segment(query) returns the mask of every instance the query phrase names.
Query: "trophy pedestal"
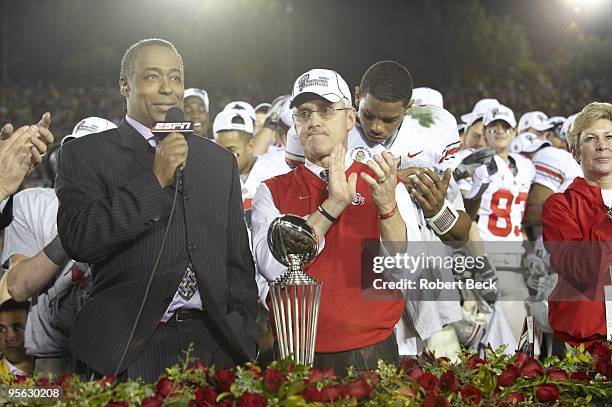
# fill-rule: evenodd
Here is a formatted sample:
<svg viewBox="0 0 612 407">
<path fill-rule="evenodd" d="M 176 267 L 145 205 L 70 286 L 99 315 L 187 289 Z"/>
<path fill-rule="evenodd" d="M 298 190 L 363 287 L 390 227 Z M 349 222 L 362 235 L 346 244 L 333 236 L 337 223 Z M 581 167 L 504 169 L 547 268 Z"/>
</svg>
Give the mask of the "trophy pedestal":
<svg viewBox="0 0 612 407">
<path fill-rule="evenodd" d="M 306 275 L 299 269 L 293 269 L 269 285 L 278 344 L 281 358 L 292 356 L 295 363 L 304 364 L 312 364 L 314 359 L 315 344 L 322 283 Z"/>
</svg>

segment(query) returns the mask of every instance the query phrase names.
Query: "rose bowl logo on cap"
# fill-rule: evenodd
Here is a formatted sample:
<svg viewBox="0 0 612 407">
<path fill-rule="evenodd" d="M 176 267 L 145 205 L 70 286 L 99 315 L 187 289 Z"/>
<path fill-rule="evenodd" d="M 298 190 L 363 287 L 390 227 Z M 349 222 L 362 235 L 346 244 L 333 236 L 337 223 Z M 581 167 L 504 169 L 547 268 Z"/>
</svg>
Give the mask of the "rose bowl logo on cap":
<svg viewBox="0 0 612 407">
<path fill-rule="evenodd" d="M 309 77 L 309 74 L 304 74 L 298 81 L 298 88 L 300 92 L 301 92 L 306 85 L 306 83 Z"/>
</svg>

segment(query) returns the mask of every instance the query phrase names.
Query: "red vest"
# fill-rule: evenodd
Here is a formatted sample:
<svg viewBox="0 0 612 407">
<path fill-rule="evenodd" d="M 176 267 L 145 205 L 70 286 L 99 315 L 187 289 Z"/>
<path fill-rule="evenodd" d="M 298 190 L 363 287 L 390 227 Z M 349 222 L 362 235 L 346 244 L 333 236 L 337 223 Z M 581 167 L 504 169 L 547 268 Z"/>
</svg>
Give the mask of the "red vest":
<svg viewBox="0 0 612 407">
<path fill-rule="evenodd" d="M 337 221 L 330 228 L 325 236 L 325 244 L 322 251 L 310 265 L 305 268 L 306 273 L 323 282 L 315 352 L 342 352 L 375 344 L 389 338 L 402 313 L 404 305 L 403 297 L 396 292 L 394 296 L 382 293 L 374 298 L 362 298 L 361 258 L 363 240 L 380 240 L 380 230 L 376 207 L 372 201 L 370 186 L 358 176 L 357 191 L 363 199 L 357 200 L 346 208 Z M 328 197 L 327 184 L 304 166 L 300 166 L 291 172 L 265 181 L 270 191 L 275 205 L 281 213 L 305 216 L 314 212 L 321 203 Z M 369 167 L 355 160 L 345 174 L 366 172 L 374 176 Z"/>
</svg>

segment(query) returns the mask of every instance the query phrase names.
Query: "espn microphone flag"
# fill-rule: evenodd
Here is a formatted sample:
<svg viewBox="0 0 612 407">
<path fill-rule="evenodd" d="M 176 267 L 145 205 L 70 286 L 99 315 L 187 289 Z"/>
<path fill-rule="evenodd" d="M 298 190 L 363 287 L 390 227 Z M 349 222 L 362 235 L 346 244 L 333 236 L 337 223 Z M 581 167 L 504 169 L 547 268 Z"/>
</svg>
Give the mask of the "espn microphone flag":
<svg viewBox="0 0 612 407">
<path fill-rule="evenodd" d="M 160 140 L 166 137 L 168 134 L 173 132 L 189 134 L 193 132 L 194 127 L 193 122 L 184 120 L 184 113 L 179 107 L 173 107 L 167 111 L 165 121 L 156 123 L 150 131 Z"/>
</svg>

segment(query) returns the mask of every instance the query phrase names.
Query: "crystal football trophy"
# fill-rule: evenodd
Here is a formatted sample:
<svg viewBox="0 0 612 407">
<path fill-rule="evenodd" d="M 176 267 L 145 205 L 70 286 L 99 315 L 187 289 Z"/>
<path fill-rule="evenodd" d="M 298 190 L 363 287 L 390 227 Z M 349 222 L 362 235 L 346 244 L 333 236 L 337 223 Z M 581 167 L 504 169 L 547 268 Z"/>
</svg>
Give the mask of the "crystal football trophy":
<svg viewBox="0 0 612 407">
<path fill-rule="evenodd" d="M 318 243 L 313 229 L 303 218 L 293 215 L 282 215 L 275 219 L 271 224 L 268 230 L 267 241 L 272 254 L 276 260 L 288 267 L 287 271 L 273 282 L 269 283 L 277 339 L 281 359 L 292 355 L 295 363 L 304 364 L 313 364 L 322 282 L 304 273 L 303 268 L 314 259 L 318 251 Z"/>
</svg>

